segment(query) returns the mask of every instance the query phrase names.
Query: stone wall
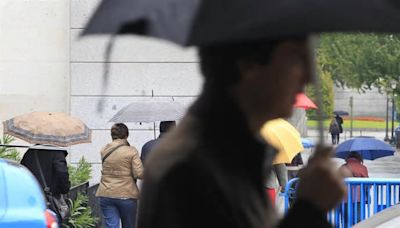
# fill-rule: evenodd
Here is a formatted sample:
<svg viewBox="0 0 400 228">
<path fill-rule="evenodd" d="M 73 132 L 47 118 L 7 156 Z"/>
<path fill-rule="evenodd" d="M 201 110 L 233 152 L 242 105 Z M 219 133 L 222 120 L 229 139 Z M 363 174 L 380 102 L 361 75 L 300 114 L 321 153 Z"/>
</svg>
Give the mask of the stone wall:
<svg viewBox="0 0 400 228">
<path fill-rule="evenodd" d="M 109 64 L 109 77 L 104 79 L 105 53 L 110 37 L 102 36 L 80 38 L 79 36 L 89 17 L 99 1 L 89 0 L 72 0 L 71 7 L 71 26 L 70 30 L 71 48 L 71 57 L 70 61 L 71 71 L 70 110 L 71 114 L 80 118 L 93 130 L 93 142 L 89 144 L 78 145 L 71 148 L 70 163 L 75 164 L 83 155 L 93 164 L 94 172 L 92 183 L 98 182 L 100 177 L 101 161 L 99 152 L 102 147 L 111 140 L 109 131 L 112 125 L 109 121 L 120 109 L 131 102 L 144 102 L 152 100 L 175 100 L 187 106 L 194 100 L 201 90 L 202 80 L 198 70 L 196 52 L 192 49 L 183 49 L 170 43 L 130 36 L 119 37 L 115 40 Z M 145 142 L 156 137 L 154 129 L 158 132 L 158 123 L 129 123 L 130 135 L 129 139 L 130 143 L 140 150 Z"/>
<path fill-rule="evenodd" d="M 45 0 L 37 1 L 15 0 L 0 0 L 0 122 L 17 115 L 33 111 L 57 111 L 64 112 L 68 110 L 69 66 L 69 0 Z M 0 135 L 3 129 L 1 126 Z"/>
<path fill-rule="evenodd" d="M 334 106 L 335 110 L 342 110 L 350 112 L 350 97 L 353 96 L 353 116 L 371 116 L 385 118 L 386 116 L 386 94 L 382 93 L 379 93 L 378 89 L 374 88 L 370 91 L 366 91 L 365 93 L 360 92 L 360 93 L 354 90 L 347 88 L 343 88 L 335 87 L 335 91 Z M 391 104 L 389 104 L 389 116 L 391 116 Z"/>
</svg>

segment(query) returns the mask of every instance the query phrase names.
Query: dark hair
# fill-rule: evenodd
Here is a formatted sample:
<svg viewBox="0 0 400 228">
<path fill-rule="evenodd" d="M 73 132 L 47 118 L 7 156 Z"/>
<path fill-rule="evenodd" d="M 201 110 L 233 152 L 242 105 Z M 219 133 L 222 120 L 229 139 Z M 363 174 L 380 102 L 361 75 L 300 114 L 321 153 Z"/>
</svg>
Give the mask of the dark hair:
<svg viewBox="0 0 400 228">
<path fill-rule="evenodd" d="M 362 163 L 363 163 L 363 158 L 361 154 L 357 152 L 353 151 L 351 151 L 348 155 L 346 159 L 346 160 L 351 158 L 355 158 L 356 159 Z"/>
<path fill-rule="evenodd" d="M 124 139 L 128 137 L 129 136 L 129 132 L 128 128 L 125 124 L 121 123 L 117 123 L 113 125 L 111 129 L 111 136 L 113 140 L 118 139 Z"/>
<path fill-rule="evenodd" d="M 160 124 L 160 133 L 164 133 L 168 131 L 172 128 L 176 126 L 176 122 L 174 121 L 161 121 Z"/>
<path fill-rule="evenodd" d="M 263 65 L 269 63 L 271 59 L 271 56 L 278 44 L 285 40 L 305 41 L 306 37 L 293 38 L 270 40 L 265 40 L 243 43 L 236 43 L 208 46 L 203 46 L 199 47 L 200 67 L 202 73 L 208 82 L 212 81 L 222 85 L 228 86 L 237 83 L 240 78 L 240 74 L 238 64 L 240 60 L 248 61 Z"/>
</svg>

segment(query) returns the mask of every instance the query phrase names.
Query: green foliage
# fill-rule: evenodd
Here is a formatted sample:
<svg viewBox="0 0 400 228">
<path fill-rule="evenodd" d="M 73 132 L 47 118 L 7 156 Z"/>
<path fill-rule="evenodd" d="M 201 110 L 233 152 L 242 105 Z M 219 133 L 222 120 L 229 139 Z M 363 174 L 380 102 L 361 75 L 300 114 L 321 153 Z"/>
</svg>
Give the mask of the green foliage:
<svg viewBox="0 0 400 228">
<path fill-rule="evenodd" d="M 91 178 L 91 174 L 92 168 L 90 163 L 89 163 L 82 157 L 77 165 L 78 166 L 73 166 L 69 165 L 68 167 L 69 177 L 71 184 L 71 186 L 76 186 L 83 183 L 87 182 Z"/>
<path fill-rule="evenodd" d="M 319 69 L 318 72 L 319 70 L 318 76 L 320 77 L 322 88 L 321 87 L 322 101 L 322 107 L 318 107 L 322 112 L 323 117 L 326 118 L 331 116 L 333 111 L 334 100 L 333 81 L 330 73 Z M 306 95 L 312 100 L 316 102 L 317 101 L 316 96 L 315 88 L 312 86 L 307 86 L 306 89 Z M 316 114 L 316 110 L 307 110 L 307 116 L 312 119 L 315 119 L 317 115 Z"/>
<path fill-rule="evenodd" d="M 69 217 L 67 222 L 63 225 L 64 227 L 79 228 L 95 227 L 95 226 L 99 219 L 92 216 L 92 212 L 90 207 L 88 205 L 87 207 L 88 201 L 88 197 L 80 193 L 79 192 L 75 201 L 70 200 L 71 208 L 71 216 Z"/>
<path fill-rule="evenodd" d="M 397 81 L 400 74 L 400 36 L 387 34 L 344 34 L 339 33 L 335 34 L 325 34 L 321 36 L 320 48 L 318 50 L 318 60 L 324 72 L 330 72 L 335 82 L 339 85 L 357 89 L 361 91 L 369 90 L 373 86 L 383 90 L 390 90 L 390 82 L 393 80 Z"/>
<path fill-rule="evenodd" d="M 21 159 L 20 155 L 16 148 L 10 147 L 0 147 L 0 158 L 8 159 L 18 161 L 22 160 Z M 15 138 L 9 135 L 3 135 L 2 140 L 0 140 L 0 144 L 10 145 L 14 140 L 15 142 Z"/>
</svg>

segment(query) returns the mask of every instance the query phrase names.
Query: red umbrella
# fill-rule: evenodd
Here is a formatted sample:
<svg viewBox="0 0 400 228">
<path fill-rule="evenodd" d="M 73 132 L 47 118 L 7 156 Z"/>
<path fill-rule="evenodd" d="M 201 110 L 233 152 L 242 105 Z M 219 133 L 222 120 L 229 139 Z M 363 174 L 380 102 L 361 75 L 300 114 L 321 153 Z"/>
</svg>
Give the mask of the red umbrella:
<svg viewBox="0 0 400 228">
<path fill-rule="evenodd" d="M 301 94 L 297 94 L 296 99 L 296 103 L 294 105 L 295 108 L 302 108 L 306 110 L 311 109 L 318 109 L 318 108 L 313 102 L 313 101 L 308 98 L 304 93 L 299 93 Z"/>
</svg>

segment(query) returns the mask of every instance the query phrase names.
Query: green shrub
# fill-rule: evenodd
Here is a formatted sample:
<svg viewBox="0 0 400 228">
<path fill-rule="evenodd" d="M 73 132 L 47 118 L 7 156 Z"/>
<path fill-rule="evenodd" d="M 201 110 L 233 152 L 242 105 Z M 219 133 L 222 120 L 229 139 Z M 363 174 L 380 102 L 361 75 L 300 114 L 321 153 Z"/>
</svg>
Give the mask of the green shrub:
<svg viewBox="0 0 400 228">
<path fill-rule="evenodd" d="M 70 200 L 71 208 L 71 215 L 66 223 L 67 224 L 63 224 L 64 227 L 79 228 L 95 227 L 96 223 L 98 222 L 99 218 L 94 217 L 93 218 L 91 209 L 88 205 L 88 197 L 80 193 L 79 192 L 75 201 Z"/>
<path fill-rule="evenodd" d="M 334 99 L 334 91 L 333 87 L 334 83 L 331 75 L 329 72 L 318 70 L 319 72 L 318 74 L 320 78 L 321 76 L 321 81 L 322 89 L 321 87 L 322 101 L 322 107 L 318 107 L 322 112 L 323 118 L 328 118 L 332 117 L 333 113 Z M 317 102 L 315 90 L 313 86 L 307 86 L 306 89 L 306 94 L 309 98 L 315 102 Z M 312 110 L 307 110 L 307 115 L 309 119 L 316 119 L 317 115 L 317 114 L 316 110 L 310 109 Z"/>
<path fill-rule="evenodd" d="M 88 205 L 88 196 L 78 193 L 77 197 L 74 201 L 70 200 L 71 210 L 71 215 L 68 219 L 68 221 L 62 226 L 66 227 L 77 228 L 96 227 L 95 226 L 99 219 L 95 217 L 93 217 L 91 208 Z M 76 166 L 69 165 L 68 168 L 70 182 L 72 187 L 77 186 L 88 181 L 91 177 L 92 168 L 90 163 L 89 163 L 82 157 Z"/>
<path fill-rule="evenodd" d="M 20 155 L 16 148 L 10 147 L 0 147 L 0 158 L 9 159 L 11 160 L 20 161 L 21 159 Z M 14 140 L 15 142 L 15 138 L 9 135 L 5 135 L 7 134 L 3 135 L 2 139 L 0 139 L 0 144 L 10 145 Z"/>
<path fill-rule="evenodd" d="M 75 166 L 69 165 L 68 167 L 69 177 L 71 184 L 72 188 L 73 187 L 86 182 L 91 178 L 91 173 L 92 169 L 91 164 L 86 161 L 84 157 L 82 157 L 79 161 L 79 163 Z"/>
</svg>

